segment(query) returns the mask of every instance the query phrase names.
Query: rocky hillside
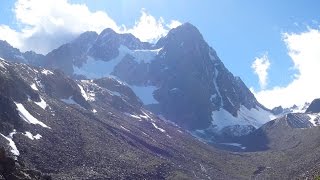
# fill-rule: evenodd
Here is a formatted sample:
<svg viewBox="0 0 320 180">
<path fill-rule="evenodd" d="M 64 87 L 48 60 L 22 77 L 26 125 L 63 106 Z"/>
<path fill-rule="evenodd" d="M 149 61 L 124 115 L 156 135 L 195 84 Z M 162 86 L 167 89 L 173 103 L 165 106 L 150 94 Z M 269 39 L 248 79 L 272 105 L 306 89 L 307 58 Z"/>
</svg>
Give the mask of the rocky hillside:
<svg viewBox="0 0 320 180">
<path fill-rule="evenodd" d="M 162 120 L 158 117 L 144 108 L 143 104 L 130 88 L 121 82 L 113 78 L 107 78 L 76 81 L 69 78 L 59 71 L 53 71 L 0 60 L 0 145 L 6 149 L 9 155 L 0 155 L 0 167 L 10 168 L 1 172 L 4 178 L 9 174 L 24 179 L 72 179 L 216 179 L 291 179 L 295 177 L 314 177 L 318 174 L 319 131 L 318 127 L 311 126 L 307 129 L 299 126 L 292 126 L 284 119 L 272 121 L 259 129 L 270 140 L 274 141 L 265 151 L 257 152 L 232 152 L 222 151 L 199 141 L 181 128 L 170 122 Z M 232 143 L 228 145 L 251 149 L 249 145 L 239 141 L 239 144 Z"/>
<path fill-rule="evenodd" d="M 247 136 L 240 137 L 236 143 L 231 143 L 224 147 L 230 149 L 230 145 L 238 146 L 232 150 L 240 151 L 255 152 L 254 154 L 255 158 L 260 160 L 265 163 L 261 167 L 261 171 L 257 174 L 264 179 L 276 179 L 276 177 L 280 176 L 284 179 L 292 179 L 292 177 L 299 179 L 313 179 L 317 176 L 319 176 L 320 164 L 319 152 L 320 150 L 320 113 L 309 112 L 307 113 L 290 113 L 267 123 Z M 284 172 L 288 170 L 288 174 Z M 312 102 L 310 107 L 313 107 Z"/>
<path fill-rule="evenodd" d="M 0 142 L 12 156 L 27 167 L 46 173 L 56 179 L 128 179 L 152 179 L 179 178 L 202 179 L 215 178 L 220 179 L 231 178 L 236 175 L 221 171 L 224 153 L 217 150 L 195 139 L 182 129 L 171 123 L 163 121 L 142 107 L 142 103 L 135 95 L 132 90 L 117 80 L 110 78 L 76 81 L 66 77 L 62 72 L 30 67 L 24 64 L 16 64 L 1 60 L 0 65 L 0 123 Z"/>
</svg>

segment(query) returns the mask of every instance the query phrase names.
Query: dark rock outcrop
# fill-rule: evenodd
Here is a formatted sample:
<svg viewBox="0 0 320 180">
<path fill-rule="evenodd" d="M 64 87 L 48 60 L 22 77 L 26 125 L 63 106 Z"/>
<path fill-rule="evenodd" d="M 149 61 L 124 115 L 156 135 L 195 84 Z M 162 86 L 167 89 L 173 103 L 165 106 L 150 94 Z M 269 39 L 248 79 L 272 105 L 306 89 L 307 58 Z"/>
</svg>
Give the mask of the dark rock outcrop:
<svg viewBox="0 0 320 180">
<path fill-rule="evenodd" d="M 0 146 L 0 179 L 11 180 L 49 180 L 53 179 L 48 175 L 45 175 L 40 172 L 39 171 L 26 168 L 24 164 L 20 162 L 15 160 L 11 157 L 7 156 L 7 155 L 4 148 Z"/>
</svg>

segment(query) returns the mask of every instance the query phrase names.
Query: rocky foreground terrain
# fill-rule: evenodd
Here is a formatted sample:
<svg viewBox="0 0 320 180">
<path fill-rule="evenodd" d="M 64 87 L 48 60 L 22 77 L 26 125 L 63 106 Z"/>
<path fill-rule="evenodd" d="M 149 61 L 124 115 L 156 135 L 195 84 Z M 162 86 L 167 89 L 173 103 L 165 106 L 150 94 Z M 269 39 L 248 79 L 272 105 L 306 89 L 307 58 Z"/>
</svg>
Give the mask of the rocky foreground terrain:
<svg viewBox="0 0 320 180">
<path fill-rule="evenodd" d="M 319 162 L 320 135 L 319 127 L 299 128 L 283 125 L 275 125 L 285 121 L 281 119 L 271 122 L 262 127 L 263 132 L 259 135 L 268 137 L 268 150 L 257 152 L 231 152 L 217 149 L 192 137 L 189 133 L 170 122 L 165 121 L 144 109 L 141 102 L 129 88 L 117 80 L 110 78 L 91 80 L 74 81 L 62 73 L 1 60 L 0 88 L 1 108 L 1 143 L 11 157 L 16 158 L 18 163 L 23 163 L 25 167 L 41 172 L 46 178 L 50 177 L 54 179 L 185 179 L 243 179 L 254 178 L 289 179 L 295 177 L 315 177 L 318 172 Z M 285 132 L 290 132 L 283 138 L 279 139 Z"/>
</svg>

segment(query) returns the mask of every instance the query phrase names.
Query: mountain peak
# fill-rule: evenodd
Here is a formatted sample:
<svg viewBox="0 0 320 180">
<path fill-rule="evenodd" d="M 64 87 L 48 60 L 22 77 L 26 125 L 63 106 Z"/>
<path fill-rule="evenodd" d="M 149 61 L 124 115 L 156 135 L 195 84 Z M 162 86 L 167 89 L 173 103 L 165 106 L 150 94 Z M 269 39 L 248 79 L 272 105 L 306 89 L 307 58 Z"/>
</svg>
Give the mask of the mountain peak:
<svg viewBox="0 0 320 180">
<path fill-rule="evenodd" d="M 87 31 L 81 34 L 80 35 L 80 36 L 76 38 L 73 42 L 81 42 L 85 41 L 89 39 L 93 39 L 97 38 L 98 34 L 96 32 L 92 31 Z"/>
<path fill-rule="evenodd" d="M 100 36 L 104 36 L 117 34 L 114 30 L 110 28 L 107 28 L 103 30 L 100 34 Z"/>
<path fill-rule="evenodd" d="M 319 113 L 320 111 L 320 99 L 314 99 L 306 110 L 306 113 Z"/>
<path fill-rule="evenodd" d="M 193 44 L 196 42 L 204 42 L 203 36 L 202 35 L 198 29 L 193 25 L 192 24 L 187 22 L 175 28 L 170 30 L 166 36 L 162 38 L 157 42 L 157 46 L 159 47 L 162 46 L 168 42 L 174 41 L 177 43 L 182 44 L 189 43 Z"/>
<path fill-rule="evenodd" d="M 185 23 L 171 30 L 168 34 L 168 36 L 171 32 L 173 34 L 177 34 L 180 33 L 178 34 L 190 35 L 185 37 L 193 38 L 197 37 L 203 39 L 203 38 L 200 32 L 195 26 L 190 23 L 186 22 L 188 23 Z"/>
<path fill-rule="evenodd" d="M 189 29 L 192 30 L 190 29 L 198 31 L 200 33 L 198 29 L 192 24 L 188 22 L 184 23 L 176 28 L 187 29 Z"/>
</svg>

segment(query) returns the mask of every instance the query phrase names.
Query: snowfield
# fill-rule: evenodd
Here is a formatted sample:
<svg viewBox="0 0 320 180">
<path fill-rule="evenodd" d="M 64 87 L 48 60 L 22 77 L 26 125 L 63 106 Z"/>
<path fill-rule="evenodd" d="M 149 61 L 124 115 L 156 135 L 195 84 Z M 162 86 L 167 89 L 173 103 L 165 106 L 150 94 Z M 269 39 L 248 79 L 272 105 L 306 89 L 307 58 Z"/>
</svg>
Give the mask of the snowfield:
<svg viewBox="0 0 320 180">
<path fill-rule="evenodd" d="M 7 136 L 4 135 L 0 133 L 0 135 L 9 141 L 9 145 L 11 149 L 11 152 L 14 154 L 12 155 L 19 156 L 20 154 L 20 153 L 16 146 L 15 142 L 11 139 L 13 139 L 13 135 L 17 133 L 16 132 L 15 130 L 12 132 Z"/>
<path fill-rule="evenodd" d="M 258 128 L 269 121 L 274 119 L 275 117 L 272 113 L 265 110 L 259 107 L 257 108 L 247 109 L 245 106 L 241 105 L 239 112 L 238 110 L 238 115 L 239 116 L 235 117 L 229 113 L 229 112 L 224 109 L 220 109 L 219 111 L 213 111 L 212 114 L 212 120 L 213 118 L 212 124 L 217 126 L 218 128 L 222 128 L 227 126 L 238 125 L 251 125 L 255 127 L 256 128 Z"/>
</svg>

